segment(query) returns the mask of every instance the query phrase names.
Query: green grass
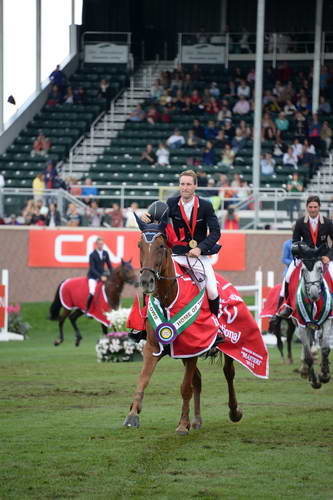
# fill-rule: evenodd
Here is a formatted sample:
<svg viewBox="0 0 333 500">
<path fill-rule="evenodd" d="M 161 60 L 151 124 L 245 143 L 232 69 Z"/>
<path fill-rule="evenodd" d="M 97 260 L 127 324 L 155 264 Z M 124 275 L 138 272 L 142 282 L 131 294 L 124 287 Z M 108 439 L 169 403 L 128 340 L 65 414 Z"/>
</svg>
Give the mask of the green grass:
<svg viewBox="0 0 333 500">
<path fill-rule="evenodd" d="M 228 419 L 226 385 L 221 368 L 202 360 L 198 363 L 203 374 L 202 410 L 204 425 L 201 431 L 192 431 L 188 437 L 175 436 L 180 410 L 179 386 L 183 371 L 181 361 L 163 359 L 159 365 L 145 396 L 140 429 L 126 429 L 121 426 L 129 406 L 141 363 L 97 363 L 94 347 L 100 332 L 98 324 L 84 318 L 80 322 L 84 339 L 79 349 L 74 347 L 74 337 L 68 323 L 64 344 L 56 348 L 51 344 L 56 335 L 56 324 L 46 321 L 47 303 L 23 306 L 23 317 L 32 324 L 29 341 L 0 343 L 0 500 L 49 499 L 202 499 L 333 499 L 333 428 L 332 421 L 333 399 L 333 383 L 326 385 L 316 392 L 293 371 L 293 367 L 281 364 L 275 349 L 271 350 L 271 375 L 268 381 L 257 379 L 237 363 L 236 368 L 236 390 L 245 416 L 239 424 L 233 424 Z M 295 360 L 299 354 L 299 346 L 294 346 Z"/>
</svg>

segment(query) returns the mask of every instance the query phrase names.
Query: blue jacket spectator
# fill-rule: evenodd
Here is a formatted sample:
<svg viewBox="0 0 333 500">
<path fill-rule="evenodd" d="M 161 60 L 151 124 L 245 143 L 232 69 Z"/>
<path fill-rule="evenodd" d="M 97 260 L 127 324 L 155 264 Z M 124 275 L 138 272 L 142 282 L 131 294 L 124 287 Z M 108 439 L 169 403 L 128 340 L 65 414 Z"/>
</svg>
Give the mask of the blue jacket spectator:
<svg viewBox="0 0 333 500">
<path fill-rule="evenodd" d="M 292 262 L 293 258 L 291 253 L 292 241 L 291 239 L 287 240 L 286 240 L 283 245 L 282 256 L 281 260 L 283 264 L 285 264 L 286 268 L 285 266 L 284 275 L 285 275 L 291 262 Z"/>
<path fill-rule="evenodd" d="M 82 196 L 91 198 L 97 195 L 98 195 L 98 191 L 96 187 L 92 185 L 92 181 L 90 178 L 86 178 L 85 181 L 84 185 L 82 188 L 81 194 Z"/>
</svg>

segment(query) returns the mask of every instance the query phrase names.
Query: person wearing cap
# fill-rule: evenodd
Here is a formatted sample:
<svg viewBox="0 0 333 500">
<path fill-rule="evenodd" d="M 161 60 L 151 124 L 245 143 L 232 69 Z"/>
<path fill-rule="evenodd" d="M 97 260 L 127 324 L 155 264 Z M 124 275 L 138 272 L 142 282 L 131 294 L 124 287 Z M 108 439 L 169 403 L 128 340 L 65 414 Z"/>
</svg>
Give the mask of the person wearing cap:
<svg viewBox="0 0 333 500">
<path fill-rule="evenodd" d="M 85 314 L 87 314 L 91 305 L 93 297 L 95 293 L 97 283 L 100 279 L 104 283 L 107 279 L 106 272 L 112 273 L 112 265 L 109 256 L 108 252 L 103 249 L 104 244 L 104 240 L 100 237 L 96 241 L 96 249 L 90 253 L 89 258 L 89 269 L 87 275 L 88 279 L 88 283 L 89 293 L 86 306 Z"/>
<path fill-rule="evenodd" d="M 327 242 L 328 236 L 333 242 L 333 222 L 329 219 L 320 214 L 320 209 L 321 205 L 320 198 L 316 195 L 311 195 L 307 198 L 306 205 L 307 214 L 297 219 L 295 226 L 293 230 L 292 240 L 292 244 L 302 242 L 311 248 L 317 248 L 322 247 L 322 261 L 324 265 L 330 265 L 330 255 L 331 251 Z M 293 259 L 289 266 L 282 284 L 276 315 L 272 318 L 275 323 L 281 321 L 283 314 L 279 315 L 278 311 L 284 300 L 284 299 L 288 299 L 289 291 L 288 289 L 291 276 L 297 265 Z"/>
<path fill-rule="evenodd" d="M 197 174 L 190 169 L 181 173 L 179 179 L 180 195 L 168 199 L 164 209 L 168 213 L 171 223 L 167 228 L 168 245 L 172 247 L 174 261 L 185 267 L 190 268 L 194 271 L 205 275 L 205 284 L 209 301 L 211 312 L 217 316 L 219 311 L 219 298 L 214 270 L 208 256 L 219 252 L 221 247 L 218 243 L 221 233 L 219 223 L 211 202 L 199 197 L 195 193 L 197 186 Z M 153 222 L 155 216 L 148 211 L 143 214 L 141 218 L 146 223 Z"/>
</svg>

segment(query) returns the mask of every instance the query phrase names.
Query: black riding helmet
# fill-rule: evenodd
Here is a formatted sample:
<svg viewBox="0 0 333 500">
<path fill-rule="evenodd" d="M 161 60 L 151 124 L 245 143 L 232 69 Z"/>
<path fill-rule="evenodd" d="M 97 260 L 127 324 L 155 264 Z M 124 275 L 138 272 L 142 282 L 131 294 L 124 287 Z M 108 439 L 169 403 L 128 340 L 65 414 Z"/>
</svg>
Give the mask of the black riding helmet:
<svg viewBox="0 0 333 500">
<path fill-rule="evenodd" d="M 162 219 L 166 218 L 167 219 L 168 218 L 169 208 L 167 204 L 167 203 L 160 201 L 154 201 L 148 208 L 148 213 L 150 217 L 152 223 L 159 223 Z"/>
</svg>

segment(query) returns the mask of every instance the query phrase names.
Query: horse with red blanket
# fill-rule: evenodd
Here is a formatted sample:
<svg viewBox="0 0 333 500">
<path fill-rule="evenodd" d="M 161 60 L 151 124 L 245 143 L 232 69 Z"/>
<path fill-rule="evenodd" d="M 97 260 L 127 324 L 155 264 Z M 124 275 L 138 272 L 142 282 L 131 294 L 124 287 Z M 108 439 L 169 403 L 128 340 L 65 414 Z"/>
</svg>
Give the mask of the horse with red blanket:
<svg viewBox="0 0 333 500">
<path fill-rule="evenodd" d="M 167 353 L 176 358 L 181 358 L 185 367 L 185 372 L 181 390 L 183 401 L 181 416 L 176 432 L 182 435 L 188 434 L 190 428 L 189 407 L 193 392 L 195 413 L 192 427 L 198 429 L 202 423 L 200 411 L 201 374 L 197 366 L 198 356 L 209 351 L 216 343 L 218 333 L 224 337 L 224 342 L 217 345 L 217 349 L 225 354 L 224 373 L 228 382 L 230 418 L 234 423 L 242 419 L 242 413 L 238 406 L 233 381 L 235 373 L 233 359 L 237 360 L 258 377 L 268 378 L 268 353 L 257 325 L 248 309 L 234 287 L 221 277 L 217 276 L 220 304 L 218 318 L 211 313 L 204 288 L 201 293 L 189 274 L 173 261 L 165 236 L 166 221 L 162 221 L 158 224 L 145 224 L 137 217 L 138 224 L 142 232 L 139 244 L 140 251 L 141 273 L 140 283 L 145 294 L 150 295 L 146 300 L 145 308 L 141 310 L 137 300 L 129 318 L 127 326 L 139 330 L 147 330 L 147 340 L 144 350 L 144 362 L 130 411 L 123 424 L 128 427 L 138 427 L 144 392 L 159 360 Z"/>
<path fill-rule="evenodd" d="M 59 330 L 59 338 L 54 341 L 54 345 L 58 346 L 64 341 L 63 324 L 68 316 L 74 329 L 76 336 L 75 345 L 79 346 L 82 336 L 76 322 L 78 318 L 85 314 L 87 299 L 89 293 L 87 277 L 79 277 L 66 280 L 59 285 L 53 302 L 50 307 L 49 316 L 49 320 L 58 320 Z M 108 327 L 111 327 L 107 318 L 107 313 L 119 308 L 120 298 L 125 282 L 138 287 L 138 282 L 136 274 L 130 262 L 121 260 L 121 264 L 113 270 L 112 274 L 108 276 L 106 282 L 99 281 L 87 316 L 93 318 L 101 324 L 102 332 L 106 335 Z"/>
</svg>

